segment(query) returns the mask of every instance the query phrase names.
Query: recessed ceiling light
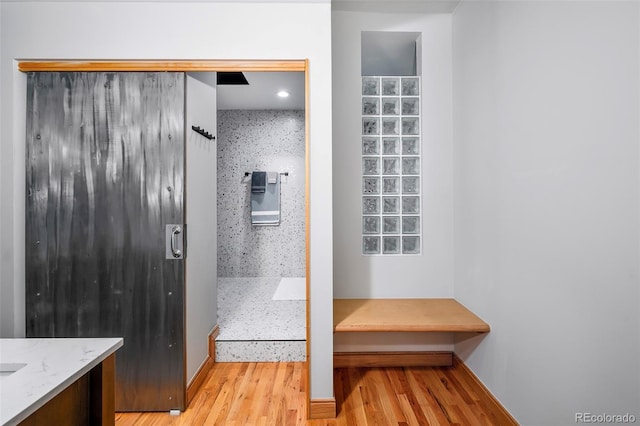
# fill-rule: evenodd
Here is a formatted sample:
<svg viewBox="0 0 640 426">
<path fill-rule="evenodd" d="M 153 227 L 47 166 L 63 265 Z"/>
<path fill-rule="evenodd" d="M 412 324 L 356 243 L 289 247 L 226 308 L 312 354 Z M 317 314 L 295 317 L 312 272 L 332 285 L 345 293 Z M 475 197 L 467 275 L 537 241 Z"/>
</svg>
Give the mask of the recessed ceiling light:
<svg viewBox="0 0 640 426">
<path fill-rule="evenodd" d="M 285 91 L 286 90 L 282 90 L 277 93 L 277 95 L 278 97 L 285 98 L 289 97 L 289 92 Z"/>
</svg>

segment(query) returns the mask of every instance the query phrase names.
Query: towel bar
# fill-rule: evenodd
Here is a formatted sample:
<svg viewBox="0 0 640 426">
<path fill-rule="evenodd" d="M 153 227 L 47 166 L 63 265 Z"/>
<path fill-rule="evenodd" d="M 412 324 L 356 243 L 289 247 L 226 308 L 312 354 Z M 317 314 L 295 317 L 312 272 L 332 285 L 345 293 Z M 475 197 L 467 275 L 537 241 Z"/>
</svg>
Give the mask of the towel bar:
<svg viewBox="0 0 640 426">
<path fill-rule="evenodd" d="M 289 172 L 279 172 L 280 175 L 288 176 L 289 174 Z M 249 172 L 245 172 L 244 175 L 246 177 L 250 176 L 253 173 Z"/>
</svg>

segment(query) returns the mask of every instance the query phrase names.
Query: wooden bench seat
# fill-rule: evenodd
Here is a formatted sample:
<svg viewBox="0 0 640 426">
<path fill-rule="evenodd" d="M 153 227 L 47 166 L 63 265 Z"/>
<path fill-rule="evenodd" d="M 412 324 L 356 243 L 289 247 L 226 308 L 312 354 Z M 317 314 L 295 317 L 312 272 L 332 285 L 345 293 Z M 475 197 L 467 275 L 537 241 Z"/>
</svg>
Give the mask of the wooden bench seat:
<svg viewBox="0 0 640 426">
<path fill-rule="evenodd" d="M 490 331 L 489 325 L 461 304 L 454 299 L 446 299 L 334 299 L 334 332 L 466 332 L 485 333 Z"/>
<path fill-rule="evenodd" d="M 334 299 L 333 327 L 335 333 L 400 332 L 466 333 L 487 333 L 491 330 L 488 324 L 456 300 L 449 298 L 427 299 Z M 462 372 L 466 377 L 466 382 L 473 386 L 473 391 L 495 416 L 492 424 L 511 425 L 519 425 L 466 365 L 450 351 L 374 351 L 368 350 L 357 352 L 334 352 L 333 367 L 338 369 L 349 368 L 369 368 L 390 367 L 394 368 L 417 367 L 449 367 Z M 347 334 L 337 338 L 351 339 Z M 459 336 L 464 339 L 469 336 Z"/>
<path fill-rule="evenodd" d="M 334 299 L 334 333 L 352 332 L 407 332 L 486 333 L 490 331 L 489 325 L 454 299 Z M 434 351 L 408 352 L 369 352 L 334 352 L 334 368 L 355 367 L 399 367 L 422 366 L 453 366 L 453 352 Z"/>
</svg>

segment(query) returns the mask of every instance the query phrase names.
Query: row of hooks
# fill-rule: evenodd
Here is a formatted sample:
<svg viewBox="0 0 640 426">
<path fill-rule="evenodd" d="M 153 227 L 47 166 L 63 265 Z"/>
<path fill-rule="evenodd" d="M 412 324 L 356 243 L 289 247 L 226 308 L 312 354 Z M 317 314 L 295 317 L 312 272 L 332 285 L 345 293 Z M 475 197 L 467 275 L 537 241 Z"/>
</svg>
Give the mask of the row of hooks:
<svg viewBox="0 0 640 426">
<path fill-rule="evenodd" d="M 206 138 L 210 140 L 214 140 L 215 138 L 216 137 L 207 132 L 203 129 L 198 126 L 192 126 L 192 130 L 193 130 L 201 135 Z"/>
</svg>

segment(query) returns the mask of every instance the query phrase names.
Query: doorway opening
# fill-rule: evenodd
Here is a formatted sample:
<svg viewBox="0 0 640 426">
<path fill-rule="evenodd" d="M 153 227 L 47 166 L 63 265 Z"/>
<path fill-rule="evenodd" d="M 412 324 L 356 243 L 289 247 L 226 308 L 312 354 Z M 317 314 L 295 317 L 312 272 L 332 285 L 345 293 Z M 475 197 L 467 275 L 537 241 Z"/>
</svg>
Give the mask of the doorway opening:
<svg viewBox="0 0 640 426">
<path fill-rule="evenodd" d="M 304 167 L 303 172 L 304 180 L 304 246 L 305 296 L 309 295 L 309 280 L 308 276 L 309 260 L 309 145 L 309 130 L 308 60 L 274 61 L 133 61 L 111 62 L 104 61 L 92 62 L 20 62 L 17 68 L 23 72 L 95 72 L 158 72 L 169 71 L 190 73 L 203 72 L 292 72 L 303 73 L 304 77 Z M 306 325 L 305 330 L 305 354 L 309 352 L 309 299 L 307 296 L 304 308 Z M 185 376 L 185 392 L 189 401 L 188 394 L 192 393 L 188 386 L 198 381 L 197 375 L 188 383 L 189 378 Z M 203 368 L 211 365 L 208 358 L 201 364 Z M 216 310 L 215 302 L 212 302 L 212 308 Z M 207 375 L 201 371 L 197 374 Z M 307 368 L 308 375 L 311 368 Z"/>
<path fill-rule="evenodd" d="M 216 339 L 216 362 L 297 362 L 306 360 L 305 333 L 305 203 L 305 119 L 304 72 L 246 72 L 242 73 L 217 73 L 217 132 L 218 312 L 219 334 Z M 264 188 L 254 186 L 259 173 L 269 175 Z"/>
</svg>

